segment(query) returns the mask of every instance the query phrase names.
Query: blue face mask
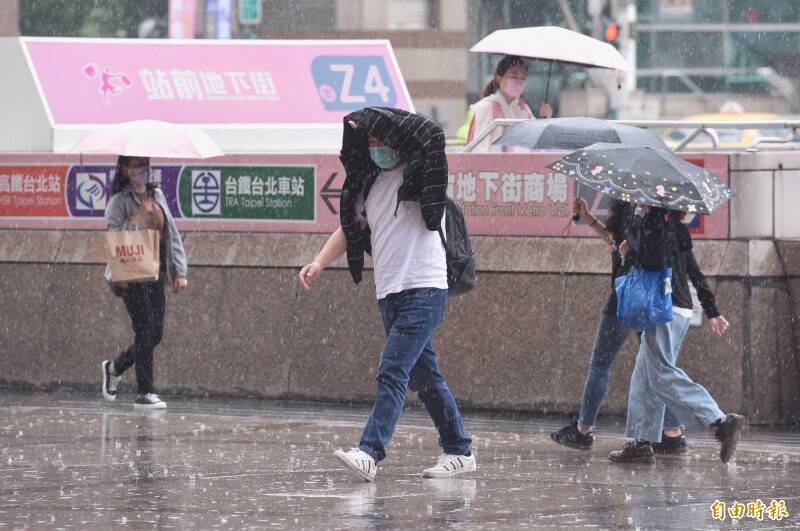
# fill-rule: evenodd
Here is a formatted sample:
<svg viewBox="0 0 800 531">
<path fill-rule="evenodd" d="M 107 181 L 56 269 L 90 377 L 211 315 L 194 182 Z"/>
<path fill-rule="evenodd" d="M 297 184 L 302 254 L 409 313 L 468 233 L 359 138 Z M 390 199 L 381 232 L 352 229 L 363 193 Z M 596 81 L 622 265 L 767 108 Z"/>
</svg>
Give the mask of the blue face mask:
<svg viewBox="0 0 800 531">
<path fill-rule="evenodd" d="M 397 165 L 400 159 L 398 153 L 393 149 L 386 146 L 380 146 L 378 147 L 369 147 L 370 157 L 377 166 L 382 169 L 388 169 Z"/>
</svg>

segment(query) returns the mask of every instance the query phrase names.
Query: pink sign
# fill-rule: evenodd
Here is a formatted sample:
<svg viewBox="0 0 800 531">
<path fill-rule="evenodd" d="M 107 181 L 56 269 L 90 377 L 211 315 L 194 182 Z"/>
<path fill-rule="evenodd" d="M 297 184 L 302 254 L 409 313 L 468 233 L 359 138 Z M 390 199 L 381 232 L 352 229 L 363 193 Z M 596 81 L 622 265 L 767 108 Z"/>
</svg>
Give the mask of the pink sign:
<svg viewBox="0 0 800 531">
<path fill-rule="evenodd" d="M 558 236 L 567 226 L 571 215 L 572 183 L 564 176 L 546 168 L 546 164 L 559 159 L 560 155 L 517 154 L 501 153 L 497 154 L 453 154 L 448 157 L 449 172 L 448 194 L 462 205 L 471 233 L 478 235 L 537 235 Z M 581 234 L 581 227 L 574 227 L 573 234 Z"/>
<path fill-rule="evenodd" d="M 22 38 L 31 66 L 54 124 L 106 124 L 141 119 L 156 119 L 178 123 L 215 124 L 338 124 L 346 113 L 366 106 L 388 106 L 414 110 L 388 41 L 190 41 L 107 39 L 102 40 Z"/>
<path fill-rule="evenodd" d="M 452 154 L 448 155 L 449 171 L 449 195 L 462 205 L 472 235 L 560 236 L 568 233 L 573 236 L 594 236 L 593 232 L 583 222 L 577 225 L 570 223 L 572 212 L 571 206 L 577 188 L 574 181 L 547 168 L 548 164 L 561 158 L 565 153 L 505 154 Z M 724 204 L 710 216 L 697 216 L 691 227 L 696 238 L 727 238 L 729 233 L 728 205 Z M 727 155 L 703 154 L 683 157 L 691 162 L 704 167 L 716 175 L 725 183 L 729 183 Z M 594 214 L 602 220 L 607 213 L 608 197 L 585 186 L 580 188 L 580 194 Z"/>
<path fill-rule="evenodd" d="M 159 183 L 181 230 L 204 231 L 329 233 L 339 226 L 339 195 L 345 176 L 337 155 L 235 155 L 204 162 L 157 161 L 150 178 Z M 453 154 L 448 154 L 449 170 L 448 194 L 462 204 L 471 234 L 507 236 L 562 236 L 568 227 L 570 236 L 594 236 L 586 224 L 572 225 L 570 207 L 575 191 L 574 182 L 548 169 L 546 165 L 560 158 L 560 154 Z M 103 229 L 102 216 L 111 188 L 115 159 L 101 156 L 84 157 L 82 166 L 75 155 L 0 155 L 0 228 Z M 729 209 L 726 203 L 709 216 L 699 216 L 690 224 L 695 238 L 726 239 L 729 233 Z M 729 182 L 727 155 L 692 154 L 685 159 L 706 168 L 725 182 Z M 581 193 L 595 215 L 602 218 L 608 207 L 603 195 L 582 186 Z M 64 176 L 57 183 L 50 175 Z"/>
</svg>

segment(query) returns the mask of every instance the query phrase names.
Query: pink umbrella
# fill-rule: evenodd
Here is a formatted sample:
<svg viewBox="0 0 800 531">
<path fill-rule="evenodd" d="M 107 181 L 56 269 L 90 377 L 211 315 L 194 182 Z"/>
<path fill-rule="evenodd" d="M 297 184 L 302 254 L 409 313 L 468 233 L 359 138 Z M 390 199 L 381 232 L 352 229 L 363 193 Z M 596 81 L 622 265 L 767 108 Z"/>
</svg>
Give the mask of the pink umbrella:
<svg viewBox="0 0 800 531">
<path fill-rule="evenodd" d="M 70 153 L 89 154 L 103 154 L 167 158 L 200 159 L 222 156 L 223 152 L 215 142 L 201 130 L 188 126 L 153 120 L 139 120 L 100 127 L 86 135 L 69 150 Z"/>
<path fill-rule="evenodd" d="M 548 75 L 548 94 L 549 90 L 550 71 L 554 62 L 562 62 L 585 66 L 628 71 L 630 67 L 618 50 L 611 45 L 588 36 L 561 27 L 544 26 L 499 30 L 495 31 L 484 38 L 471 48 L 471 52 L 480 52 L 513 55 L 534 59 L 550 60 L 550 68 Z"/>
</svg>

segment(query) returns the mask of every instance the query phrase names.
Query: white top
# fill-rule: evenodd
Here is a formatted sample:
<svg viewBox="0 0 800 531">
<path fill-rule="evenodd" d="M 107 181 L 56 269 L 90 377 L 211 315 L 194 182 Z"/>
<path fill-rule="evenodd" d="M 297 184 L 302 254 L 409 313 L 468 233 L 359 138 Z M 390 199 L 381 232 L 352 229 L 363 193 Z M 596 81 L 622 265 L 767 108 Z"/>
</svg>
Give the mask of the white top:
<svg viewBox="0 0 800 531">
<path fill-rule="evenodd" d="M 517 119 L 535 119 L 527 104 L 516 97 L 510 104 L 499 90 L 493 94 L 482 99 L 474 104 L 472 108 L 474 115 L 474 134 L 477 135 L 490 125 L 495 118 Z M 529 152 L 520 148 L 507 148 L 504 151 L 503 146 L 493 146 L 492 143 L 500 137 L 503 131 L 503 127 L 498 127 L 474 148 L 473 152 L 507 152 L 512 151 Z M 503 116 L 494 116 L 495 103 L 499 104 Z"/>
<path fill-rule="evenodd" d="M 372 257 L 377 298 L 381 299 L 390 294 L 416 288 L 431 288 L 448 289 L 445 252 L 438 232 L 428 230 L 422 216 L 420 203 L 415 201 L 402 201 L 397 207 L 397 192 L 402 183 L 404 164 L 397 168 L 379 173 L 365 202 L 366 216 L 371 232 Z M 444 229 L 444 214 L 441 222 Z"/>
</svg>

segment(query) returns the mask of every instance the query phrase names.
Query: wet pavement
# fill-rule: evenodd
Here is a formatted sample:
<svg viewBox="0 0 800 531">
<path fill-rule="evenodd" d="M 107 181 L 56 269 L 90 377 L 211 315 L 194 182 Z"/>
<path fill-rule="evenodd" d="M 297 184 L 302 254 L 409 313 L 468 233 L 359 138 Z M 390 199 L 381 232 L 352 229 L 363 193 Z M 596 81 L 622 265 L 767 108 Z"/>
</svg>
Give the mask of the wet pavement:
<svg viewBox="0 0 800 531">
<path fill-rule="evenodd" d="M 614 465 L 605 456 L 623 443 L 621 423 L 606 420 L 591 452 L 562 449 L 547 434 L 565 423 L 555 418 L 514 420 L 466 412 L 464 421 L 473 438 L 479 470 L 469 475 L 447 480 L 422 479 L 421 470 L 433 464 L 439 452 L 434 429 L 422 409 L 407 410 L 374 483 L 365 483 L 353 477 L 331 456 L 335 449 L 356 444 L 369 408 L 246 400 L 209 400 L 168 397 L 169 410 L 161 413 L 134 413 L 129 397 L 120 397 L 117 403 L 106 403 L 95 396 L 71 393 L 23 394 L 0 391 L 0 529 L 265 529 L 274 528 L 335 529 L 398 529 L 575 527 L 684 529 L 800 527 L 800 434 L 751 430 L 741 441 L 735 464 L 720 464 L 714 440 L 707 434 L 691 436 L 691 452 L 688 457 L 659 459 L 655 465 Z M 712 519 L 711 506 L 718 499 L 729 511 L 724 521 Z M 743 517 L 732 520 L 738 503 L 742 503 Z M 764 505 L 761 522 L 757 518 L 759 498 Z M 783 501 L 788 515 L 777 519 Z"/>
</svg>

